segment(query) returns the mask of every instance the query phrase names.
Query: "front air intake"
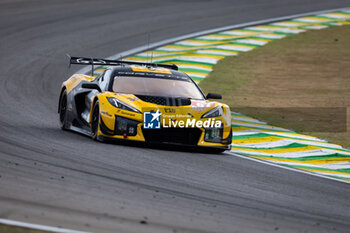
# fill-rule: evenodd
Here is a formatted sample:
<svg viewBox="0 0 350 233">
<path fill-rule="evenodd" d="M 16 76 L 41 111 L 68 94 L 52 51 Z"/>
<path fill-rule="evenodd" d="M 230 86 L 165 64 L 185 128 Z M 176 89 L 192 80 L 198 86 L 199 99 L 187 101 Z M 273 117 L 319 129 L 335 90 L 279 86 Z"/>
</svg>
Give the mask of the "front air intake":
<svg viewBox="0 0 350 233">
<path fill-rule="evenodd" d="M 191 100 L 188 98 L 172 97 L 156 96 L 138 95 L 136 96 L 143 101 L 156 104 L 158 105 L 169 106 L 182 106 L 191 105 Z"/>
</svg>

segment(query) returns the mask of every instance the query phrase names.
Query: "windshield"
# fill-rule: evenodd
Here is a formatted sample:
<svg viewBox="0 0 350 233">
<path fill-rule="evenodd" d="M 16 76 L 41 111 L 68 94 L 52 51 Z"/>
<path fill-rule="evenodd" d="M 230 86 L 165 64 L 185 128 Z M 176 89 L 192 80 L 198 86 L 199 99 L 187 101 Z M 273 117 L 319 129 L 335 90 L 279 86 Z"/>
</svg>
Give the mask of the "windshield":
<svg viewBox="0 0 350 233">
<path fill-rule="evenodd" d="M 140 95 L 161 96 L 172 97 L 181 97 L 195 99 L 204 99 L 203 95 L 194 83 L 187 81 L 171 79 L 161 78 L 145 77 L 123 76 L 118 76 L 114 78 L 113 87 L 112 87 L 114 92 L 131 94 Z"/>
</svg>

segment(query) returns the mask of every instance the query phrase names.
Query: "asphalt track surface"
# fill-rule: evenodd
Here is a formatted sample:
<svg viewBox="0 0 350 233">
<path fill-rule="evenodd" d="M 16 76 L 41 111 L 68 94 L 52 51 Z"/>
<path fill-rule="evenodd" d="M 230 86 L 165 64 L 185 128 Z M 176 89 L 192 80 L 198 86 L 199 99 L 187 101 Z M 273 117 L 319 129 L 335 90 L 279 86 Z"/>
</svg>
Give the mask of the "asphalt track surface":
<svg viewBox="0 0 350 233">
<path fill-rule="evenodd" d="M 146 44 L 149 32 L 152 42 L 216 27 L 312 11 L 350 6 L 350 1 L 332 0 L 316 0 L 214 1 L 206 0 L 184 1 L 157 0 L 151 1 L 58 1 L 0 0 L 0 65 L 1 69 L 0 102 L 0 218 L 10 219 L 93 232 L 350 232 L 350 185 L 259 163 L 230 155 L 205 154 L 171 148 L 152 148 L 129 145 L 101 144 L 81 135 L 60 130 L 58 125 L 57 104 L 61 83 L 80 67 L 67 68 L 66 53 L 81 56 L 105 57 Z"/>
</svg>

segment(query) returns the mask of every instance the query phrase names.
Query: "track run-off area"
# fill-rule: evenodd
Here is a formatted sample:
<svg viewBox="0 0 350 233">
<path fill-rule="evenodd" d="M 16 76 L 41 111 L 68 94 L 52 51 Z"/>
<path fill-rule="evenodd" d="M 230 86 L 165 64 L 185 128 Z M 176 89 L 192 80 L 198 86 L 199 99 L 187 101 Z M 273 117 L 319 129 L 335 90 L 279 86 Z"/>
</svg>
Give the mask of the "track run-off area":
<svg viewBox="0 0 350 233">
<path fill-rule="evenodd" d="M 193 153 L 185 150 L 170 150 L 148 147 L 99 143 L 81 135 L 59 129 L 57 107 L 60 84 L 76 71 L 74 67 L 67 71 L 66 53 L 76 56 L 105 57 L 147 45 L 150 34 L 150 44 L 205 30 L 290 15 L 344 7 L 348 7 L 348 1 L 311 0 L 307 2 L 299 0 L 282 1 L 270 0 L 262 2 L 232 1 L 170 1 L 49 1 L 4 1 L 0 3 L 0 31 L 1 67 L 0 100 L 2 104 L 0 119 L 0 218 L 89 232 L 309 232 L 348 232 L 350 224 L 349 184 L 250 160 L 244 158 L 271 158 L 271 150 L 280 155 L 272 158 L 279 164 L 289 162 L 292 158 L 280 156 L 302 147 L 320 154 L 318 159 L 330 151 L 347 152 L 342 148 L 311 137 L 269 125 L 234 112 L 232 117 L 235 133 L 234 152 L 237 156 L 230 153 L 218 154 Z M 201 58 L 219 59 L 261 46 L 266 42 L 300 31 L 346 23 L 347 10 L 309 17 L 309 21 L 288 20 L 277 25 L 255 25 L 259 30 L 244 28 L 224 31 L 190 40 L 184 40 L 164 46 L 174 46 L 180 50 L 194 50 L 178 52 L 174 50 L 153 52 L 153 62 L 178 62 L 181 69 L 199 81 L 209 73 L 214 62 L 204 62 Z M 345 175 L 326 174 L 345 180 Z M 311 167 L 315 170 L 322 170 L 320 163 Z M 287 148 L 275 149 L 273 142 Z M 177 53 L 177 61 L 172 57 L 162 57 Z M 293 160 L 293 167 L 303 168 Z M 184 59 L 189 52 L 193 58 Z M 334 167 L 326 170 L 338 170 Z"/>
</svg>

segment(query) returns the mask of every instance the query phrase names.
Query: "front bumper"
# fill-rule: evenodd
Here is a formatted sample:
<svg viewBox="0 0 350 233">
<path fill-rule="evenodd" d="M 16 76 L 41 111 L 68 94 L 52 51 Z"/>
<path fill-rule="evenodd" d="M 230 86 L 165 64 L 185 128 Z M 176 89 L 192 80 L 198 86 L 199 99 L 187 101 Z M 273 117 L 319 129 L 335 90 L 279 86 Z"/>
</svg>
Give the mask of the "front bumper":
<svg viewBox="0 0 350 233">
<path fill-rule="evenodd" d="M 208 140 L 205 133 L 211 129 L 199 128 L 172 128 L 150 129 L 144 129 L 142 122 L 127 118 L 123 116 L 116 115 L 112 117 L 101 116 L 99 130 L 97 138 L 111 140 L 111 139 L 136 141 L 154 144 L 169 144 L 196 147 L 205 147 L 212 148 L 229 149 L 232 141 L 232 132 L 231 127 L 222 128 L 222 131 L 220 140 Z"/>
</svg>

